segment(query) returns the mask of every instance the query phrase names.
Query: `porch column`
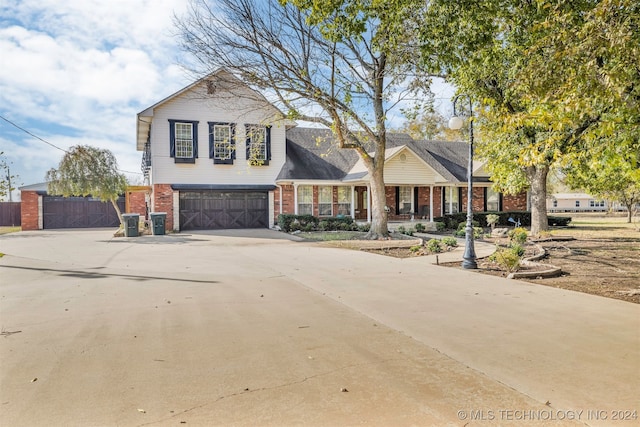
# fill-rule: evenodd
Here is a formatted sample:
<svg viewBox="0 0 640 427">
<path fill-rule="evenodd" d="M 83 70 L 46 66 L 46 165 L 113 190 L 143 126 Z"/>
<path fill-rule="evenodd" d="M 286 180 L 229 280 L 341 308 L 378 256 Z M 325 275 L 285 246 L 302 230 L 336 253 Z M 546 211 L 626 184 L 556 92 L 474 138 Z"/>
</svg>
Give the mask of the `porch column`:
<svg viewBox="0 0 640 427">
<path fill-rule="evenodd" d="M 434 186 L 432 184 L 430 187 L 430 207 L 429 218 L 430 222 L 433 222 L 433 217 L 434 219 L 433 212 L 433 206 L 434 198 L 433 194 L 434 190 Z"/>
<path fill-rule="evenodd" d="M 297 215 L 298 215 L 298 194 L 297 190 L 299 185 L 294 183 L 293 188 L 294 186 L 294 214 Z"/>
<path fill-rule="evenodd" d="M 355 219 L 355 187 L 353 184 L 351 187 L 350 210 L 350 213 L 351 217 Z"/>
<path fill-rule="evenodd" d="M 453 188 L 451 185 L 449 188 L 448 186 L 449 192 L 449 213 L 451 214 L 454 212 L 452 211 L 453 205 L 453 200 L 452 202 L 453 194 Z"/>
<path fill-rule="evenodd" d="M 372 220 L 371 207 L 371 189 L 369 184 L 367 187 L 367 202 L 366 200 L 367 206 L 367 220 L 370 224 Z"/>
</svg>

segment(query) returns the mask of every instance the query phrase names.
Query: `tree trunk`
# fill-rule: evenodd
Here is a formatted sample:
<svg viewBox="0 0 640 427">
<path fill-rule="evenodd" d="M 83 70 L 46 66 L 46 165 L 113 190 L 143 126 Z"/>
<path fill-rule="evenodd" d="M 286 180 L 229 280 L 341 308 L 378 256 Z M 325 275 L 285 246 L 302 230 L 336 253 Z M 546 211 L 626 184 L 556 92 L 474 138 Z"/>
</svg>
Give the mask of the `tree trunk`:
<svg viewBox="0 0 640 427">
<path fill-rule="evenodd" d="M 117 200 L 118 199 L 110 199 L 111 202 L 118 216 L 121 226 L 124 227 L 124 223 L 123 219 L 122 214 L 118 205 Z"/>
<path fill-rule="evenodd" d="M 548 220 L 546 206 L 547 191 L 546 186 L 549 169 L 549 165 L 535 165 L 527 168 L 527 174 L 530 184 L 531 208 L 531 227 L 530 234 L 536 237 L 540 232 L 548 230 Z"/>
<path fill-rule="evenodd" d="M 383 167 L 377 167 L 370 171 L 371 181 L 370 179 L 371 193 L 371 216 L 372 220 L 370 230 L 366 236 L 367 239 L 372 239 L 372 240 L 389 237 L 387 213 L 384 208 L 386 204 L 386 197 L 383 173 Z"/>
</svg>

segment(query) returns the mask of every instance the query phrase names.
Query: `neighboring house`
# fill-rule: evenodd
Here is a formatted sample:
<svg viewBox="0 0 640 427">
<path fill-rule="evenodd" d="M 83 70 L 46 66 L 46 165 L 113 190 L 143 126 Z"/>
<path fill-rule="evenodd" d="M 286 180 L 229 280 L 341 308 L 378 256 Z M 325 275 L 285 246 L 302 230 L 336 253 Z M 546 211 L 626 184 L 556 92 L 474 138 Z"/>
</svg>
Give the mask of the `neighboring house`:
<svg viewBox="0 0 640 427">
<path fill-rule="evenodd" d="M 610 211 L 623 212 L 627 211 L 627 207 L 620 203 L 611 203 L 605 200 L 597 198 L 585 193 L 553 193 L 547 200 L 547 212 L 608 212 Z"/>
<path fill-rule="evenodd" d="M 547 212 L 604 212 L 609 209 L 607 201 L 595 198 L 589 194 L 583 193 L 554 193 L 547 200 Z"/>
<path fill-rule="evenodd" d="M 354 149 L 338 149 L 329 130 L 297 127 L 261 95 L 223 69 L 179 91 L 139 113 L 137 124 L 137 149 L 143 152 L 143 170 L 151 188 L 148 211 L 167 212 L 166 228 L 175 230 L 273 227 L 280 213 L 310 214 L 321 217 L 348 215 L 362 221 L 371 221 L 369 175 Z M 460 142 L 417 141 L 404 134 L 389 133 L 384 174 L 389 220 L 420 219 L 429 221 L 444 214 L 466 210 L 466 170 L 468 145 Z M 527 210 L 527 195 L 507 196 L 492 191 L 489 178 L 480 164 L 474 171 L 474 211 Z"/>
</svg>

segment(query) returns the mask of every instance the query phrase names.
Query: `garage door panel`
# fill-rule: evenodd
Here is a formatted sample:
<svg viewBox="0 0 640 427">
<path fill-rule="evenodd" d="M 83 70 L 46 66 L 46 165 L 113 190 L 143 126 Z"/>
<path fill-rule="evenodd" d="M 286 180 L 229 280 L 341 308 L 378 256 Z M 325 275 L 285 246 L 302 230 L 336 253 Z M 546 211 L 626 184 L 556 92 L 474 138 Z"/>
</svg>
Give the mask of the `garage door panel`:
<svg viewBox="0 0 640 427">
<path fill-rule="evenodd" d="M 180 226 L 181 230 L 194 229 L 217 229 L 252 228 L 268 228 L 268 192 L 234 192 L 212 191 L 203 191 L 201 192 L 180 192 Z"/>
</svg>

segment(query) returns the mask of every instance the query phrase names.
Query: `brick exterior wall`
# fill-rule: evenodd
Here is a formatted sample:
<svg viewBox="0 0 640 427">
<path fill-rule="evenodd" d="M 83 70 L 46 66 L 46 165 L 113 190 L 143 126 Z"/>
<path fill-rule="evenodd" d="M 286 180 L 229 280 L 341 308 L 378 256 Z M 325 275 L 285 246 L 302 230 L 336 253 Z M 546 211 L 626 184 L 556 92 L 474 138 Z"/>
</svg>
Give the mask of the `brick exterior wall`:
<svg viewBox="0 0 640 427">
<path fill-rule="evenodd" d="M 525 211 L 527 207 L 527 199 L 526 194 L 524 192 L 515 196 L 503 195 L 503 211 L 512 210 Z M 293 214 L 295 211 L 295 190 L 293 185 L 282 185 L 282 213 Z M 473 212 L 484 212 L 484 187 L 473 186 Z M 443 191 L 442 187 L 438 186 L 433 188 L 434 192 L 433 197 L 433 212 L 434 218 L 442 215 L 442 209 Z M 416 187 L 418 194 L 418 205 L 416 206 L 419 215 L 422 206 L 430 206 L 430 187 Z M 385 186 L 386 204 L 394 209 L 396 202 L 396 193 L 395 186 Z M 279 204 L 280 200 L 280 190 L 279 188 L 275 190 L 274 214 L 277 220 L 277 215 L 281 213 Z M 315 216 L 318 216 L 318 186 L 313 186 L 313 202 L 314 206 L 313 211 Z M 466 212 L 466 206 L 467 194 L 466 187 L 462 187 L 462 198 L 460 207 L 462 212 Z M 333 186 L 333 209 L 334 215 L 337 211 L 337 187 Z M 406 215 L 396 215 L 390 214 L 388 220 L 401 220 L 406 219 Z M 428 220 L 429 211 L 427 209 L 426 216 Z M 415 219 L 422 219 L 420 216 Z"/>
<path fill-rule="evenodd" d="M 503 211 L 527 211 L 527 196 L 526 192 L 522 192 L 517 195 L 503 195 L 502 204 Z"/>
<path fill-rule="evenodd" d="M 38 203 L 39 197 L 36 191 L 21 191 L 21 224 L 23 231 L 34 230 L 39 230 L 39 214 Z"/>
<path fill-rule="evenodd" d="M 146 201 L 146 196 L 147 192 L 150 192 L 150 188 L 148 189 L 139 189 L 127 189 L 125 196 L 125 207 L 126 213 L 135 213 L 139 214 L 141 218 L 148 219 L 148 209 Z"/>
<path fill-rule="evenodd" d="M 276 218 L 279 213 L 292 214 L 295 212 L 295 191 L 293 185 L 282 185 L 282 212 L 279 211 L 279 199 L 280 201 L 279 193 L 279 189 L 276 190 L 276 196 L 275 200 Z"/>
<path fill-rule="evenodd" d="M 153 195 L 152 212 L 166 212 L 165 230 L 173 230 L 173 191 L 170 184 L 153 184 Z"/>
</svg>

